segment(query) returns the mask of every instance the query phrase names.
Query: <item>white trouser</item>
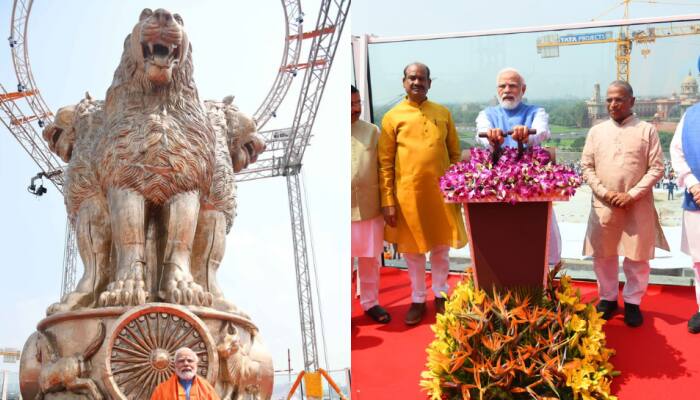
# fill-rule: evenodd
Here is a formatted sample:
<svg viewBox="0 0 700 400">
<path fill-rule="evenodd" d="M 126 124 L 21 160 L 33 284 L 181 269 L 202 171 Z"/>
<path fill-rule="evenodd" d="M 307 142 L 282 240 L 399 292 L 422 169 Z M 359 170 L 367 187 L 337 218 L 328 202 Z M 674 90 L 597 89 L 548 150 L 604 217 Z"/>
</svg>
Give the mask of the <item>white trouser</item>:
<svg viewBox="0 0 700 400">
<path fill-rule="evenodd" d="M 649 261 L 634 261 L 624 257 L 623 266 L 623 270 L 626 278 L 626 282 L 623 289 L 623 300 L 627 303 L 639 305 L 648 285 L 650 269 Z M 618 289 L 619 285 L 618 274 L 618 256 L 601 258 L 599 257 L 593 257 L 593 267 L 597 278 L 599 298 L 603 300 L 616 301 L 618 296 Z"/>
<path fill-rule="evenodd" d="M 695 262 L 693 266 L 694 267 L 695 275 L 695 287 L 696 297 L 699 313 L 700 311 L 700 262 Z"/>
<path fill-rule="evenodd" d="M 447 293 L 448 289 L 447 279 L 449 271 L 449 246 L 445 245 L 437 245 L 431 249 L 430 256 L 432 279 L 432 287 L 435 297 L 444 297 L 439 293 L 443 292 Z M 425 274 L 426 258 L 424 253 L 404 253 L 409 275 L 411 281 L 412 299 L 412 303 L 424 303 L 426 300 L 426 293 Z"/>
<path fill-rule="evenodd" d="M 358 257 L 358 288 L 360 299 L 360 303 L 364 311 L 378 304 L 379 280 L 379 274 L 380 262 L 379 257 Z"/>
<path fill-rule="evenodd" d="M 561 236 L 553 206 L 550 211 L 550 215 L 551 217 L 550 221 L 549 238 L 549 245 L 548 264 L 555 265 L 561 260 L 562 242 Z M 545 272 L 549 272 L 548 270 Z"/>
</svg>

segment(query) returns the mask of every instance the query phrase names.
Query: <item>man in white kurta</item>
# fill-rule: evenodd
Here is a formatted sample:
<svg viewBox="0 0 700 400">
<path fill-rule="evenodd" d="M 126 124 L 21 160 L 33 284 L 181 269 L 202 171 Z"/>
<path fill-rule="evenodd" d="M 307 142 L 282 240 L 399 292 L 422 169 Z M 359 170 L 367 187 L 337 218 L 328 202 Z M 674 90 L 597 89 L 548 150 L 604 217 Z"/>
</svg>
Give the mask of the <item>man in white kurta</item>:
<svg viewBox="0 0 700 400">
<path fill-rule="evenodd" d="M 611 318 L 617 308 L 618 286 L 618 256 L 624 256 L 623 269 L 627 280 L 623 290 L 626 324 L 633 327 L 641 326 L 643 319 L 639 306 L 648 284 L 650 268 L 649 260 L 654 257 L 654 247 L 669 249 L 661 230 L 653 201 L 652 188 L 663 175 L 664 169 L 662 152 L 657 132 L 653 125 L 638 119 L 632 112 L 634 101 L 632 87 L 625 81 L 614 81 L 608 88 L 606 100 L 610 119 L 591 128 L 587 136 L 581 159 L 583 175 L 592 191 L 592 204 L 584 246 L 584 255 L 592 256 L 594 270 L 597 277 L 600 301 L 596 309 L 607 319 Z"/>
<path fill-rule="evenodd" d="M 383 237 L 384 223 L 380 208 L 380 195 L 379 190 L 377 148 L 379 133 L 378 127 L 370 123 L 360 120 L 361 104 L 359 92 L 355 87 L 351 86 L 351 219 L 351 256 L 358 258 L 358 277 L 360 289 L 360 302 L 363 309 L 368 316 L 378 323 L 388 323 L 391 319 L 389 314 L 378 302 L 380 257 L 383 247 Z"/>
<path fill-rule="evenodd" d="M 691 256 L 695 273 L 695 287 L 698 310 L 688 321 L 688 331 L 694 334 L 700 332 L 700 180 L 700 104 L 688 109 L 678 125 L 670 146 L 670 151 L 673 168 L 677 175 L 679 187 L 684 187 L 682 235 L 681 244 L 681 251 Z"/>
<path fill-rule="evenodd" d="M 484 147 L 492 147 L 497 144 L 509 147 L 516 147 L 519 139 L 528 146 L 537 146 L 551 137 L 548 122 L 548 115 L 542 107 L 526 104 L 521 102 L 526 90 L 525 80 L 519 72 L 512 68 L 506 68 L 497 73 L 497 96 L 499 105 L 482 110 L 476 118 L 477 135 L 475 140 Z M 549 235 L 549 251 L 548 258 L 550 264 L 557 264 L 561 258 L 561 237 L 555 215 L 552 211 Z M 503 135 L 509 131 L 513 131 L 515 135 L 509 136 Z M 482 132 L 490 136 L 486 138 L 478 137 Z M 535 130 L 533 135 L 528 134 L 530 129 Z"/>
</svg>

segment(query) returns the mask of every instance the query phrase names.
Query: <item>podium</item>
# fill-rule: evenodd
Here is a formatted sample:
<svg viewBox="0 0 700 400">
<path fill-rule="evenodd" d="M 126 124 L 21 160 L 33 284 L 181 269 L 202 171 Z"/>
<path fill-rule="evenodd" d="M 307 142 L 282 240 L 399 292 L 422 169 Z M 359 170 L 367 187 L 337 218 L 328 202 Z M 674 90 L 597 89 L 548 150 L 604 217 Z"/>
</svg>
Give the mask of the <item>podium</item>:
<svg viewBox="0 0 700 400">
<path fill-rule="evenodd" d="M 499 201 L 495 199 L 481 199 L 463 203 L 466 224 L 470 240 L 470 248 L 474 267 L 476 285 L 490 294 L 493 289 L 541 289 L 544 284 L 548 267 L 549 235 L 552 211 L 552 201 L 567 201 L 569 196 L 552 196 L 526 199 L 520 199 L 515 203 Z"/>
</svg>

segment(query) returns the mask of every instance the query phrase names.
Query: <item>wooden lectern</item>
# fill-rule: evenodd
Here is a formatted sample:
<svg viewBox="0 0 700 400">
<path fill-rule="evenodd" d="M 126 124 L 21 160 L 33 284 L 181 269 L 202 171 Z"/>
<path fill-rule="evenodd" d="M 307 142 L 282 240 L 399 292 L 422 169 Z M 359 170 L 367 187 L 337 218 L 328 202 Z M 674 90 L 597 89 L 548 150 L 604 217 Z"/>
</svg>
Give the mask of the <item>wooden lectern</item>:
<svg viewBox="0 0 700 400">
<path fill-rule="evenodd" d="M 470 249 L 474 267 L 477 286 L 490 294 L 493 289 L 542 288 L 545 280 L 545 271 L 548 270 L 549 226 L 551 222 L 552 201 L 568 200 L 568 196 L 527 199 L 513 203 L 487 199 L 468 202 L 464 203 L 465 218 L 470 240 Z"/>
</svg>

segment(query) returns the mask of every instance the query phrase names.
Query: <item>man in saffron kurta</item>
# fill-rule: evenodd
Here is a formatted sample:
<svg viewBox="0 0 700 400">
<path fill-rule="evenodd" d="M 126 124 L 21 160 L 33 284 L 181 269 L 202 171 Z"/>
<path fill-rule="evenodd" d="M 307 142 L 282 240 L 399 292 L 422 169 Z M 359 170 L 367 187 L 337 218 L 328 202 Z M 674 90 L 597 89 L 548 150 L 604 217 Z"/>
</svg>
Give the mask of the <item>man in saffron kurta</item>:
<svg viewBox="0 0 700 400">
<path fill-rule="evenodd" d="M 681 250 L 692 257 L 695 274 L 695 287 L 698 310 L 688 321 L 688 331 L 694 334 L 700 332 L 700 104 L 696 104 L 688 109 L 677 127 L 670 146 L 670 151 L 673 168 L 677 174 L 679 186 L 685 188 L 682 206 L 684 210 L 683 215 Z"/>
<path fill-rule="evenodd" d="M 623 290 L 626 324 L 633 327 L 641 325 L 643 320 L 639 305 L 647 287 L 650 269 L 649 260 L 654 257 L 654 247 L 669 249 L 659 223 L 651 190 L 664 173 L 663 156 L 658 135 L 654 126 L 637 118 L 632 112 L 634 101 L 632 87 L 625 81 L 614 81 L 608 88 L 606 100 L 610 119 L 591 128 L 587 136 L 581 159 L 581 164 L 584 177 L 592 191 L 592 206 L 588 223 L 583 254 L 592 256 L 594 269 L 598 282 L 600 302 L 597 307 L 606 319 L 611 318 L 617 308 L 618 286 L 618 256 L 624 256 L 623 268 L 627 281 Z"/>
<path fill-rule="evenodd" d="M 404 322 L 410 325 L 419 324 L 425 312 L 425 253 L 430 252 L 432 284 L 437 312 L 444 312 L 444 300 L 442 293 L 448 291 L 447 278 L 449 270 L 448 252 L 450 247 L 461 248 L 468 242 L 459 204 L 445 204 L 439 188 L 439 179 L 450 165 L 460 160 L 460 147 L 455 127 L 450 113 L 446 108 L 427 99 L 427 92 L 431 84 L 429 68 L 418 62 L 405 67 L 403 83 L 407 97 L 384 115 L 378 149 L 381 198 L 382 209 L 387 226 L 385 230 L 385 240 L 397 244 L 407 263 L 412 287 L 412 303 Z"/>
<path fill-rule="evenodd" d="M 158 385 L 151 396 L 151 400 L 221 400 L 213 387 L 202 377 L 196 376 L 196 371 L 198 360 L 197 354 L 186 346 L 177 350 L 175 354 L 175 373 L 167 380 Z"/>
<path fill-rule="evenodd" d="M 523 103 L 522 100 L 527 88 L 524 78 L 518 71 L 512 68 L 506 68 L 497 73 L 497 97 L 499 105 L 487 108 L 479 113 L 475 121 L 477 129 L 476 141 L 483 146 L 489 146 L 502 145 L 506 147 L 516 147 L 519 141 L 528 146 L 537 146 L 551 137 L 548 122 L 548 115 L 542 107 Z M 561 237 L 555 215 L 552 211 L 551 216 L 549 236 L 549 264 L 557 264 L 561 258 Z M 489 136 L 485 139 L 478 136 L 483 132 Z M 504 134 L 510 131 L 514 131 L 512 137 Z M 528 134 L 531 128 L 536 131 L 533 135 Z"/>
</svg>

